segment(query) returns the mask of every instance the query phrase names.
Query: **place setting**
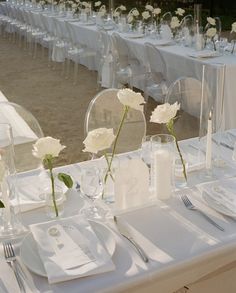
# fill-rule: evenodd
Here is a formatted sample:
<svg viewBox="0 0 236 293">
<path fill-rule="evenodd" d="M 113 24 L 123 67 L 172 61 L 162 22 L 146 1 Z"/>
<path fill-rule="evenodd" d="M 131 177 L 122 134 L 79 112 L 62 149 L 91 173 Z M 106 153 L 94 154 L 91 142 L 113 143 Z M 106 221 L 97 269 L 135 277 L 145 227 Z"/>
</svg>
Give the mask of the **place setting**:
<svg viewBox="0 0 236 293">
<path fill-rule="evenodd" d="M 231 278 L 235 274 L 236 242 L 236 124 L 234 103 L 236 88 L 234 80 L 236 65 L 236 26 L 233 3 L 219 4 L 219 0 L 212 0 L 211 5 L 203 0 L 201 4 L 187 1 L 133 2 L 58 0 L 5 0 L 0 3 L 0 91 L 0 293 L 76 293 L 112 292 L 147 293 L 151 292 L 172 293 L 209 293 L 236 292 L 236 286 Z"/>
</svg>

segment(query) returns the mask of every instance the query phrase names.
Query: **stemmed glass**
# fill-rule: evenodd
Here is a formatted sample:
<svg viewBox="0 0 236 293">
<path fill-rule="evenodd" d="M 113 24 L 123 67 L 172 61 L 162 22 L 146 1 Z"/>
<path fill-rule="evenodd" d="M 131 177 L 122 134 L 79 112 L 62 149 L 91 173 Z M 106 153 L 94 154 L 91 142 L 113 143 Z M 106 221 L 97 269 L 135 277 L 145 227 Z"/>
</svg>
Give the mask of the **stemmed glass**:
<svg viewBox="0 0 236 293">
<path fill-rule="evenodd" d="M 80 189 L 81 193 L 89 199 L 91 203 L 91 206 L 84 209 L 83 209 L 82 213 L 86 215 L 86 217 L 91 218 L 99 218 L 103 217 L 101 216 L 99 208 L 96 206 L 94 202 L 102 196 L 103 189 L 102 178 L 102 173 L 100 169 L 94 166 L 89 166 L 91 167 L 86 167 L 82 170 L 80 184 Z"/>
</svg>

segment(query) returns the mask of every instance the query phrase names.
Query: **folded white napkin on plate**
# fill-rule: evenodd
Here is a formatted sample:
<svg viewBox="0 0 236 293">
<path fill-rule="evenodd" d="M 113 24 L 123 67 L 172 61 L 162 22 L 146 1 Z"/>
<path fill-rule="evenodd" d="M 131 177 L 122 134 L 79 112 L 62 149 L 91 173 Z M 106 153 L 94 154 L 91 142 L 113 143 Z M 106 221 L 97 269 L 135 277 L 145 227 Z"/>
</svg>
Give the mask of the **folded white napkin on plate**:
<svg viewBox="0 0 236 293">
<path fill-rule="evenodd" d="M 220 56 L 218 52 L 217 51 L 203 50 L 204 51 L 200 51 L 189 53 L 188 56 L 195 58 L 201 58 L 216 57 Z"/>
<path fill-rule="evenodd" d="M 69 280 L 85 276 L 111 271 L 115 268 L 110 256 L 105 249 L 90 225 L 82 216 L 73 216 L 73 217 L 32 225 L 29 227 L 37 244 L 39 254 L 44 266 L 50 284 Z"/>
</svg>

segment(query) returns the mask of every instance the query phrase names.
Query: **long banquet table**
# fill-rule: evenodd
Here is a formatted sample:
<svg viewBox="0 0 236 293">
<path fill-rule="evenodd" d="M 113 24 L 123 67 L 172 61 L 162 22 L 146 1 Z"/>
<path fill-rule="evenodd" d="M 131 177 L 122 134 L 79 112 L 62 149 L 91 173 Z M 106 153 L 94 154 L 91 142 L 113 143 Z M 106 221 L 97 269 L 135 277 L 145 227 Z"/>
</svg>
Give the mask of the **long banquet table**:
<svg viewBox="0 0 236 293">
<path fill-rule="evenodd" d="M 167 66 L 167 78 L 169 83 L 170 83 L 182 76 L 194 77 L 200 80 L 202 75 L 202 64 L 226 64 L 224 95 L 224 119 L 223 124 L 226 129 L 234 128 L 236 125 L 236 117 L 234 114 L 234 94 L 236 91 L 236 83 L 234 82 L 234 78 L 236 71 L 236 56 L 230 54 L 212 58 L 193 58 L 188 56 L 188 54 L 193 53 L 194 49 L 177 45 L 163 46 L 158 45 L 158 40 L 150 37 L 132 39 L 126 36 L 128 34 L 119 33 L 125 40 L 133 54 L 137 57 L 141 64 L 147 64 L 147 58 L 144 44 L 147 42 L 151 43 L 157 46 L 165 61 Z M 79 43 L 83 43 L 89 48 L 97 52 L 99 52 L 101 44 L 99 42 L 99 29 L 94 25 L 87 25 L 73 19 L 72 25 L 74 29 L 74 33 Z M 55 18 L 60 21 L 70 21 L 71 18 L 61 17 L 48 13 L 44 13 L 48 18 L 51 27 L 50 31 L 55 30 L 52 18 Z M 95 61 L 92 65 L 86 64 L 86 61 L 82 59 L 82 64 L 94 69 L 98 69 L 98 60 L 93 60 Z M 102 75 L 104 80 L 109 77 L 109 72 Z M 35 10 L 34 13 L 39 14 L 45 12 Z M 67 34 L 66 27 L 63 32 L 66 38 Z M 107 81 L 103 80 L 102 84 L 106 85 Z M 114 30 L 109 30 L 108 33 L 112 34 Z M 20 5 L 18 8 L 22 8 Z"/>
<path fill-rule="evenodd" d="M 236 124 L 236 117 L 234 114 L 234 107 L 231 106 L 235 104 L 234 94 L 236 91 L 236 85 L 234 81 L 234 77 L 236 73 L 236 57 L 232 55 L 225 55 L 213 58 L 208 58 L 200 59 L 189 57 L 188 54 L 195 52 L 194 49 L 177 45 L 173 45 L 169 46 L 157 46 L 165 61 L 167 66 L 167 79 L 170 84 L 178 78 L 184 76 L 196 78 L 201 81 L 202 75 L 202 64 L 225 64 L 226 66 L 225 78 L 224 97 L 225 101 L 224 106 L 224 125 L 225 129 L 235 128 Z M 79 42 L 81 41 L 87 45 L 90 48 L 98 51 L 99 41 L 99 33 L 96 26 L 87 26 L 78 22 L 73 22 L 74 31 L 77 37 Z M 140 62 L 143 65 L 148 64 L 145 48 L 145 43 L 148 42 L 154 44 L 158 44 L 158 40 L 149 37 L 133 39 L 128 38 L 126 33 L 124 38 L 132 52 Z M 108 77 L 109 73 L 103 75 L 104 79 Z M 103 80 L 102 84 L 107 84 L 107 80 Z M 113 31 L 109 31 L 109 35 L 113 33 Z M 138 83 L 136 87 L 140 87 Z M 122 32 L 120 35 L 123 36 Z"/>
<path fill-rule="evenodd" d="M 116 244 L 115 252 L 112 258 L 116 269 L 111 272 L 77 279 L 52 285 L 48 284 L 47 279 L 32 273 L 32 277 L 39 292 L 75 293 L 110 292 L 152 292 L 171 293 L 185 285 L 196 281 L 202 277 L 230 263 L 236 259 L 236 228 L 235 219 L 221 215 L 205 204 L 201 199 L 200 192 L 193 186 L 203 180 L 194 171 L 189 177 L 189 184 L 191 188 L 176 191 L 173 197 L 166 201 L 148 201 L 141 207 L 135 209 L 120 211 L 119 216 L 128 223 L 134 237 L 144 249 L 150 259 L 150 263 L 144 263 L 134 250 L 130 243 L 120 236 L 115 227 L 112 218 L 108 217 L 101 222 L 113 231 Z M 84 201 L 77 189 L 72 189 L 67 196 L 64 217 L 77 215 L 83 207 Z M 197 213 L 187 210 L 180 198 L 180 194 L 187 194 L 196 205 L 208 214 L 223 227 L 225 231 L 218 230 Z M 47 221 L 44 208 L 39 208 L 22 214 L 22 222 L 26 225 Z M 56 170 L 70 173 L 76 181 L 80 178 L 81 169 L 92 164 L 97 164 L 96 160 L 61 167 Z M 38 170 L 34 170 L 18 175 L 26 180 L 38 180 Z M 233 162 L 232 164 L 233 168 L 220 170 L 224 176 L 236 176 L 236 170 Z M 138 152 L 120 155 L 120 161 L 129 159 L 137 156 Z M 222 154 L 229 163 L 232 151 L 228 150 Z M 182 148 L 186 142 L 189 147 L 189 140 L 182 142 Z"/>
</svg>

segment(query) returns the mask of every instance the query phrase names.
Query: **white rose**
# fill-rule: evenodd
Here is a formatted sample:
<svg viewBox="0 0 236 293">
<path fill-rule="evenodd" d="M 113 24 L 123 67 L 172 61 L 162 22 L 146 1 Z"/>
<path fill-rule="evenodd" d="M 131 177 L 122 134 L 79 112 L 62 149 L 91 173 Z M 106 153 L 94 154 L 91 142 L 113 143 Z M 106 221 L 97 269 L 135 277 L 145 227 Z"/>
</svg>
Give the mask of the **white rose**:
<svg viewBox="0 0 236 293">
<path fill-rule="evenodd" d="M 99 129 L 95 129 L 89 132 L 86 138 L 83 142 L 85 146 L 85 150 L 84 148 L 83 152 L 89 152 L 97 154 L 100 151 L 110 148 L 112 144 L 115 139 L 115 136 L 113 132 L 113 129 L 101 128 L 97 128 Z"/>
<path fill-rule="evenodd" d="M 145 8 L 147 10 L 152 12 L 154 8 L 152 8 L 154 7 L 150 5 L 146 5 Z"/>
<path fill-rule="evenodd" d="M 126 88 L 118 91 L 117 96 L 119 100 L 123 105 L 128 106 L 134 109 L 141 111 L 143 111 L 143 105 L 141 105 L 145 103 L 145 101 L 143 97 L 140 93 L 137 93 L 130 89 Z"/>
<path fill-rule="evenodd" d="M 175 12 L 176 15 L 183 16 L 183 15 L 185 12 L 185 10 L 181 8 L 177 8 L 177 10 Z"/>
<path fill-rule="evenodd" d="M 206 32 L 206 36 L 209 38 L 213 38 L 216 34 L 217 32 L 216 28 L 209 28 Z"/>
<path fill-rule="evenodd" d="M 135 8 L 132 12 L 132 15 L 136 17 L 139 16 L 139 11 L 136 9 Z"/>
<path fill-rule="evenodd" d="M 171 28 L 174 29 L 180 26 L 180 22 L 178 18 L 179 17 L 173 16 L 175 17 L 172 17 L 170 25 Z"/>
<path fill-rule="evenodd" d="M 143 19 L 148 20 L 146 19 L 150 18 L 151 15 L 150 15 L 149 11 L 144 11 L 142 14 Z"/>
<path fill-rule="evenodd" d="M 232 28 L 231 33 L 236 32 L 236 22 L 232 23 Z"/>
<path fill-rule="evenodd" d="M 44 137 L 39 139 L 38 139 L 36 143 L 33 145 L 33 149 L 32 152 L 34 156 L 40 159 L 44 159 L 46 155 L 52 155 L 53 157 L 57 157 L 61 151 L 62 150 L 66 147 L 60 144 L 60 140 L 52 138 L 53 137 Z"/>
<path fill-rule="evenodd" d="M 161 9 L 159 8 L 155 8 L 153 11 L 154 16 L 155 15 L 159 15 L 161 13 Z"/>
<path fill-rule="evenodd" d="M 101 5 L 101 1 L 96 1 L 98 2 L 95 2 L 94 6 L 97 7 L 99 7 Z"/>
<path fill-rule="evenodd" d="M 165 124 L 168 123 L 171 119 L 175 117 L 177 112 L 180 108 L 180 104 L 178 104 L 177 102 L 171 105 L 168 103 L 163 104 L 156 107 L 155 109 L 152 113 L 150 120 L 150 122 L 158 123 L 163 124 L 161 123 Z"/>
<path fill-rule="evenodd" d="M 72 3 L 72 8 L 77 8 L 77 4 L 75 2 L 73 5 Z"/>
<path fill-rule="evenodd" d="M 126 7 L 124 5 L 120 5 L 120 7 L 119 7 L 121 11 L 126 11 Z"/>
<path fill-rule="evenodd" d="M 216 20 L 215 19 L 211 17 L 207 17 L 207 22 L 212 25 L 215 26 L 216 24 Z"/>
</svg>

